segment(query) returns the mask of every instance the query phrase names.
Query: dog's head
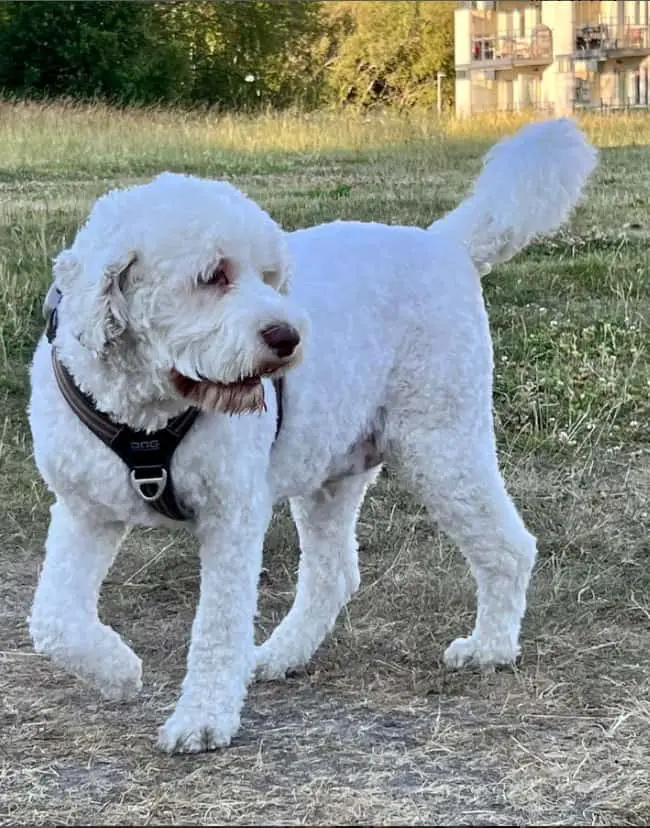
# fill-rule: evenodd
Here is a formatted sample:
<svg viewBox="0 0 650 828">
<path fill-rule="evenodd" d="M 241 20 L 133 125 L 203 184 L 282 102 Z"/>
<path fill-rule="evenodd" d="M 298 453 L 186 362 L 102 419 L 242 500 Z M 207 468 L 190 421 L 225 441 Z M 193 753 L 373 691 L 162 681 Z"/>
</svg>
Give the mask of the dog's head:
<svg viewBox="0 0 650 828">
<path fill-rule="evenodd" d="M 166 173 L 146 184 L 109 193 L 98 200 L 70 248 L 60 253 L 54 263 L 54 280 L 63 295 L 59 324 L 104 365 L 112 364 L 132 374 L 132 382 L 149 386 L 146 396 L 162 399 L 174 394 L 206 410 L 233 413 L 260 410 L 264 404 L 261 378 L 278 376 L 299 362 L 308 325 L 307 317 L 288 300 L 289 262 L 282 230 L 261 208 L 228 183 Z"/>
</svg>

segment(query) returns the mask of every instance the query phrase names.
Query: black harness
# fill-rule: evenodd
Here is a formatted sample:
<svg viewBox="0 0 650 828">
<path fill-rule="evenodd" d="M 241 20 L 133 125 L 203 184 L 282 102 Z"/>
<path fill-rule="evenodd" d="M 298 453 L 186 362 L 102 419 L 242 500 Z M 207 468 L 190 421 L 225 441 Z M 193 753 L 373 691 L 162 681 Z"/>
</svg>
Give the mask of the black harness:
<svg viewBox="0 0 650 828">
<path fill-rule="evenodd" d="M 163 516 L 178 521 L 190 520 L 194 514 L 177 499 L 171 475 L 171 463 L 174 452 L 199 415 L 201 410 L 193 406 L 169 421 L 164 428 L 152 433 L 133 429 L 126 425 L 116 423 L 97 409 L 91 396 L 79 389 L 66 367 L 59 361 L 54 346 L 52 352 L 53 371 L 60 391 L 74 413 L 101 441 L 115 452 L 128 468 L 130 482 L 136 492 L 146 503 Z M 45 332 L 48 342 L 53 343 L 57 327 L 57 306 L 62 294 L 55 288 L 56 304 L 48 305 L 46 299 L 46 327 Z M 277 401 L 276 440 L 281 427 L 283 414 L 283 382 L 282 378 L 273 381 Z"/>
</svg>

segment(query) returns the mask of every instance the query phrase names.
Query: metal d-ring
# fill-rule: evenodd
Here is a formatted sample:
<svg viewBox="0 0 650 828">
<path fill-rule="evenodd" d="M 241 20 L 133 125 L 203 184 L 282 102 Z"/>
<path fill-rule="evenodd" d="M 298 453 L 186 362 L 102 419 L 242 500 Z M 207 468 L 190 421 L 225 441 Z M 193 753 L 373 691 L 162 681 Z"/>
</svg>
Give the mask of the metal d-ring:
<svg viewBox="0 0 650 828">
<path fill-rule="evenodd" d="M 146 502 L 153 502 L 158 500 L 162 495 L 166 486 L 168 477 L 166 468 L 162 468 L 157 476 L 140 477 L 136 477 L 137 469 L 131 470 L 130 479 L 133 487 L 138 495 Z M 143 489 L 144 486 L 154 486 L 154 494 L 150 495 L 146 494 Z"/>
</svg>

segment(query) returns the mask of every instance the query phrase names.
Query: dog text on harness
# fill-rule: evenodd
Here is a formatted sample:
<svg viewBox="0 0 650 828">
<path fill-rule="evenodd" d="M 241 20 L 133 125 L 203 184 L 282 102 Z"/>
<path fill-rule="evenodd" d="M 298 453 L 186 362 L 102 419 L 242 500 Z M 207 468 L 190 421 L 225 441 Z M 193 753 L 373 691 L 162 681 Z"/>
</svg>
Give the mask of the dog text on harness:
<svg viewBox="0 0 650 828">
<path fill-rule="evenodd" d="M 152 440 L 147 440 L 137 441 L 131 442 L 130 446 L 132 451 L 158 451 L 160 448 L 160 441 L 156 439 Z"/>
</svg>

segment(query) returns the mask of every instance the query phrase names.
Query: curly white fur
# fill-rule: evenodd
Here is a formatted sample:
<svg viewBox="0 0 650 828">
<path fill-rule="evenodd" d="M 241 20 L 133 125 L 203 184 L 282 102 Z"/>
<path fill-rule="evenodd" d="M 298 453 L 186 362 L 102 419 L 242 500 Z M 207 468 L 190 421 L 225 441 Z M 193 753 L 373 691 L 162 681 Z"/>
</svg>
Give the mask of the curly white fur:
<svg viewBox="0 0 650 828">
<path fill-rule="evenodd" d="M 470 194 L 457 208 L 429 227 L 431 231 L 449 236 L 454 235 L 464 244 L 477 268 L 484 276 L 494 264 L 509 260 L 536 236 L 552 232 L 564 223 L 581 195 L 584 184 L 596 164 L 596 153 L 571 119 L 565 118 L 525 125 L 512 137 L 498 143 L 485 156 L 483 169 Z"/>
<path fill-rule="evenodd" d="M 364 493 L 386 460 L 465 554 L 477 582 L 478 609 L 474 632 L 453 642 L 444 654 L 447 665 L 508 663 L 515 659 L 535 545 L 507 494 L 498 467 L 492 421 L 492 356 L 489 328 L 477 272 L 512 256 L 537 233 L 549 232 L 565 220 L 596 162 L 595 153 L 572 121 L 560 120 L 527 127 L 492 150 L 471 197 L 428 230 L 344 221 L 284 235 L 262 210 L 226 184 L 170 175 L 100 199 L 70 250 L 57 259 L 55 278 L 63 292 L 56 348 L 79 384 L 94 396 L 100 409 L 133 426 L 155 429 L 187 404 L 170 378 L 173 369 L 196 381 L 235 382 L 242 376 L 287 370 L 284 427 L 274 445 L 275 401 L 265 378 L 267 410 L 258 415 L 230 416 L 216 409 L 202 416 L 176 452 L 172 469 L 177 494 L 196 512 L 195 530 L 201 541 L 201 590 L 181 698 L 159 739 L 166 750 L 195 751 L 227 744 L 236 732 L 247 683 L 256 662 L 258 677 L 277 678 L 310 658 L 359 584 L 355 523 Z M 30 416 L 37 466 L 56 495 L 43 568 L 29 623 L 35 646 L 112 697 L 128 697 L 140 688 L 141 661 L 97 615 L 97 596 L 126 524 L 169 525 L 143 505 L 129 486 L 125 466 L 78 421 L 58 392 L 50 364 L 50 346 L 42 339 L 33 358 Z M 294 607 L 266 643 L 254 651 L 253 626 L 262 544 L 273 503 L 288 496 L 298 528 L 302 553 Z M 308 344 L 280 364 L 272 361 L 259 333 L 273 323 L 292 326 Z M 197 275 L 224 257 L 236 273 L 234 285 L 222 293 L 197 284 Z M 290 260 L 294 274 L 289 296 L 283 295 Z"/>
</svg>

